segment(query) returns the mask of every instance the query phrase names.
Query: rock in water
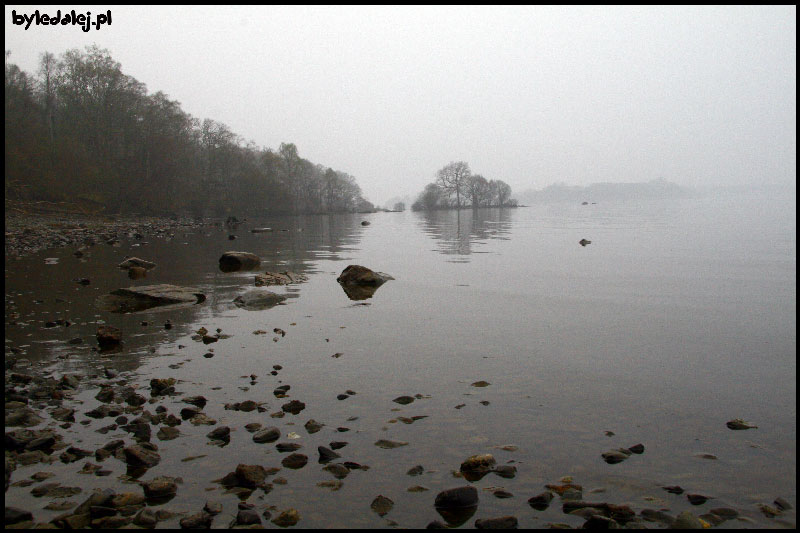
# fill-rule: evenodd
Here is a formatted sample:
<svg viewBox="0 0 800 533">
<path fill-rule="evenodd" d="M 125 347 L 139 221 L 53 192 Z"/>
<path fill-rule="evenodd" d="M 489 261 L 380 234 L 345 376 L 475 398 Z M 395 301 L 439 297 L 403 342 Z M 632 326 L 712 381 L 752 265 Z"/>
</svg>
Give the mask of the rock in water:
<svg viewBox="0 0 800 533">
<path fill-rule="evenodd" d="M 117 328 L 106 325 L 97 327 L 96 338 L 101 349 L 109 349 L 118 346 L 121 342 L 121 331 Z"/>
<path fill-rule="evenodd" d="M 579 242 L 580 245 L 585 247 L 586 245 L 591 244 L 591 241 L 590 241 L 586 239 L 581 239 Z"/>
<path fill-rule="evenodd" d="M 150 270 L 155 268 L 156 264 L 139 258 L 131 257 L 126 259 L 118 265 L 119 268 L 126 270 L 135 267 L 142 268 L 146 270 Z"/>
<path fill-rule="evenodd" d="M 248 292 L 235 298 L 233 303 L 239 307 L 248 310 L 262 310 L 271 308 L 283 302 L 288 297 L 261 289 L 256 289 Z"/>
<path fill-rule="evenodd" d="M 177 286 L 168 284 L 138 286 L 117 289 L 106 295 L 99 297 L 96 303 L 99 308 L 106 311 L 117 313 L 132 313 L 158 307 L 166 309 L 193 305 L 205 301 L 206 296 L 195 288 Z"/>
<path fill-rule="evenodd" d="M 442 491 L 436 496 L 434 506 L 438 508 L 460 508 L 478 506 L 478 490 L 473 486 L 464 486 Z"/>
<path fill-rule="evenodd" d="M 434 505 L 436 510 L 445 520 L 450 527 L 458 527 L 470 519 L 477 509 L 478 503 L 478 490 L 473 486 L 464 486 L 442 491 L 436 496 Z"/>
<path fill-rule="evenodd" d="M 266 272 L 263 274 L 256 275 L 255 280 L 255 286 L 274 285 L 286 285 L 294 283 L 298 283 L 307 281 L 307 276 L 292 272 L 286 271 L 284 272 Z"/>
<path fill-rule="evenodd" d="M 740 419 L 734 419 L 726 423 L 727 427 L 732 430 L 737 430 L 756 429 L 759 427 L 751 425 Z"/>
<path fill-rule="evenodd" d="M 387 274 L 372 271 L 369 268 L 357 265 L 348 265 L 336 280 L 343 285 L 361 285 L 380 286 L 386 281 L 395 279 Z"/>
<path fill-rule="evenodd" d="M 371 509 L 375 512 L 382 517 L 388 513 L 392 509 L 394 502 L 390 499 L 382 495 L 378 495 L 372 502 L 371 505 Z"/>
<path fill-rule="evenodd" d="M 224 253 L 219 260 L 219 267 L 222 272 L 232 272 L 240 270 L 249 270 L 259 267 L 261 260 L 257 255 L 247 252 L 228 251 Z"/>
<path fill-rule="evenodd" d="M 379 272 L 375 272 L 365 267 L 357 265 L 350 265 L 343 270 L 337 280 L 347 295 L 352 300 L 364 300 L 372 297 L 377 289 L 385 282 L 394 278 L 387 274 Z"/>
</svg>

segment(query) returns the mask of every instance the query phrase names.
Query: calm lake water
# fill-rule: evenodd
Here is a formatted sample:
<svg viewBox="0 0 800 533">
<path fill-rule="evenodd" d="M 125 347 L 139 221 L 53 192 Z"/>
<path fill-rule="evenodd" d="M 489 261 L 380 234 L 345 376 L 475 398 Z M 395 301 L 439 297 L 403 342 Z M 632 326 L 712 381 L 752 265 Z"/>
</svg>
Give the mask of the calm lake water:
<svg viewBox="0 0 800 533">
<path fill-rule="evenodd" d="M 526 501 L 566 475 L 583 486 L 584 500 L 700 514 L 714 507 L 733 506 L 760 527 L 792 525 L 794 510 L 776 520 L 765 517 L 756 506 L 781 496 L 796 506 L 796 197 L 739 195 L 698 199 L 413 213 L 293 217 L 249 221 L 235 231 L 212 227 L 164 239 L 125 240 L 117 247 L 98 244 L 79 260 L 71 247 L 6 261 L 6 309 L 19 313 L 18 324 L 6 327 L 6 346 L 23 346 L 35 372 L 95 374 L 110 366 L 146 394 L 150 378 L 178 378 L 177 393 L 206 396 L 205 413 L 233 430 L 230 444 L 223 448 L 207 445 L 208 426 L 180 425 L 181 438 L 158 443 L 163 460 L 140 478 L 183 476 L 177 497 L 163 507 L 195 514 L 208 499 L 224 504 L 213 527 L 226 527 L 236 513 L 236 497 L 214 482 L 242 463 L 279 467 L 283 455 L 271 444 L 255 444 L 243 426 L 254 421 L 281 428 L 281 442 L 298 442 L 310 461 L 304 468 L 278 472 L 288 483 L 249 497 L 259 510 L 296 508 L 302 517 L 297 527 L 421 527 L 440 518 L 432 505 L 438 491 L 468 483 L 452 475 L 467 457 L 484 452 L 518 469 L 513 480 L 491 474 L 473 483 L 480 491 L 480 506 L 463 528 L 480 518 L 515 515 L 521 527 L 542 527 L 553 521 L 579 526 L 584 519 L 563 514 L 558 499 L 545 511 L 533 510 Z M 207 294 L 206 302 L 187 309 L 122 315 L 99 311 L 94 298 L 119 287 L 159 283 L 195 286 Z M 291 296 L 284 305 L 256 312 L 237 308 L 231 301 L 253 287 L 254 273 L 267 270 L 305 273 L 309 281 L 271 290 Z M 47 468 L 66 486 L 119 488 L 125 465 L 112 457 L 102 464 L 115 473 L 105 478 L 75 474 L 83 463 L 21 466 L 12 482 Z M 334 280 L 351 263 L 393 275 L 369 300 L 352 301 Z M 317 463 L 317 446 L 346 440 L 341 457 L 371 467 L 351 472 L 337 492 L 316 485 L 334 478 Z M 68 442 L 92 451 L 112 438 L 132 439 L 121 429 L 104 436 L 93 431 L 112 422 L 77 415 L 78 424 L 60 431 Z M 108 357 L 90 349 L 98 319 L 123 329 L 125 350 Z M 263 258 L 259 271 L 223 273 L 216 267 L 220 255 L 227 250 L 251 251 Z M 11 487 L 6 503 L 31 510 L 39 518 L 60 514 L 41 510 L 49 500 L 32 498 L 29 488 Z M 144 279 L 133 282 L 115 266 L 130 254 L 158 264 Z M 278 385 L 291 384 L 290 397 L 307 404 L 301 414 L 270 418 L 289 399 L 276 399 L 271 392 Z M 94 397 L 103 378 L 85 379 L 78 395 L 80 414 L 101 404 Z M 645 452 L 613 466 L 602 460 L 602 452 L 643 443 Z M 698 508 L 660 488 L 673 485 L 714 498 Z M 225 402 L 266 401 L 266 413 L 224 410 Z M 231 336 L 208 346 L 190 337 L 201 327 Z M 394 508 L 382 518 L 369 509 L 378 494 L 394 500 Z M 732 432 L 725 423 L 739 417 L 759 428 Z M 157 402 L 175 413 L 185 406 L 177 395 Z M 408 442 L 407 446 L 386 450 L 373 445 L 379 439 Z M 69 318 L 72 327 L 44 328 L 44 321 Z M 326 425 L 311 435 L 302 425 L 311 418 Z M 391 401 L 400 395 L 423 396 L 404 406 Z M 500 486 L 515 495 L 499 499 L 488 490 Z M 726 527 L 753 527 L 753 522 L 728 521 Z M 426 473 L 413 477 L 405 472 L 421 464 Z M 76 335 L 85 339 L 80 347 L 65 343 Z M 264 225 L 275 231 L 255 234 L 249 230 Z M 75 284 L 73 278 L 90 277 L 89 286 Z M 426 416 L 407 425 L 396 418 Z M 470 385 L 482 379 L 491 385 L 481 388 Z M 176 527 L 177 517 L 158 526 Z M 415 484 L 428 492 L 407 492 Z M 347 389 L 356 393 L 337 401 Z"/>
</svg>

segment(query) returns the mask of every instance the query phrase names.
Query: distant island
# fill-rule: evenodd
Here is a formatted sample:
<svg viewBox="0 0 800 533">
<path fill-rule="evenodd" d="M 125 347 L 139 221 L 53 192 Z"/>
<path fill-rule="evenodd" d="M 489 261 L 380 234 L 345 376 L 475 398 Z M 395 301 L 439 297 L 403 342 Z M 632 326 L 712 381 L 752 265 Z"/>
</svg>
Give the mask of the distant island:
<svg viewBox="0 0 800 533">
<path fill-rule="evenodd" d="M 653 199 L 686 198 L 694 196 L 693 191 L 668 181 L 663 178 L 659 178 L 648 182 L 618 183 L 611 183 L 607 182 L 591 184 L 587 186 L 570 186 L 562 183 L 552 184 L 540 190 L 527 190 L 518 195 L 520 203 L 527 204 L 533 204 L 559 202 L 591 202 L 615 200 L 636 200 Z"/>
<path fill-rule="evenodd" d="M 460 209 L 466 207 L 516 207 L 518 203 L 516 199 L 511 198 L 511 187 L 503 181 L 494 179 L 488 180 L 481 175 L 472 173 L 468 164 L 462 160 L 448 164 L 437 172 L 435 181 L 427 185 L 411 206 L 413 211 L 445 209 Z"/>
</svg>

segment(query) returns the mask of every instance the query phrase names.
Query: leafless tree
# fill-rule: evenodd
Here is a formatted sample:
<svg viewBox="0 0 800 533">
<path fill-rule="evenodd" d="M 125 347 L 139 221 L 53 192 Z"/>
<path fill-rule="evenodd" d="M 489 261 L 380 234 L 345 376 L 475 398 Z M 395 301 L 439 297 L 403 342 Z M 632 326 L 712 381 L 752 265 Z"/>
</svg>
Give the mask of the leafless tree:
<svg viewBox="0 0 800 533">
<path fill-rule="evenodd" d="M 466 162 L 459 161 L 457 162 L 452 162 L 441 169 L 437 173 L 436 184 L 448 194 L 456 193 L 456 208 L 461 208 L 461 195 L 466 192 L 468 180 L 471 174 L 469 166 Z"/>
</svg>

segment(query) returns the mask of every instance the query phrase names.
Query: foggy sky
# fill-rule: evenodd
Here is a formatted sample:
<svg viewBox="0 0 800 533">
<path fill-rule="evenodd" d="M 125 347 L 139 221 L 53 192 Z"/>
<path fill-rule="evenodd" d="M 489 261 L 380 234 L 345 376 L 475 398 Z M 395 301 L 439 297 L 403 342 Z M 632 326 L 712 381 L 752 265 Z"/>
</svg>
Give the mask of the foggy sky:
<svg viewBox="0 0 800 533">
<path fill-rule="evenodd" d="M 296 143 L 301 157 L 354 175 L 367 198 L 380 206 L 393 196 L 415 195 L 434 179 L 435 171 L 452 161 L 467 160 L 473 172 L 509 183 L 516 192 L 560 182 L 578 186 L 600 181 L 621 182 L 646 181 L 661 177 L 686 186 L 763 183 L 794 184 L 796 176 L 796 6 L 674 7 L 270 7 L 6 6 L 5 49 L 11 51 L 10 60 L 29 73 L 36 73 L 41 52 L 60 53 L 93 44 L 107 49 L 127 74 L 146 84 L 150 93 L 161 90 L 195 118 L 220 120 L 247 141 L 276 149 L 282 141 Z M 57 8 L 96 13 L 111 9 L 113 25 L 85 32 L 76 27 L 32 26 L 27 31 L 11 23 L 11 11 L 55 13 Z"/>
</svg>

